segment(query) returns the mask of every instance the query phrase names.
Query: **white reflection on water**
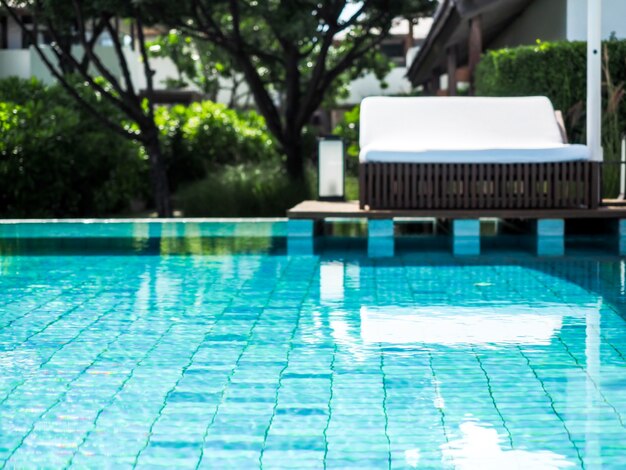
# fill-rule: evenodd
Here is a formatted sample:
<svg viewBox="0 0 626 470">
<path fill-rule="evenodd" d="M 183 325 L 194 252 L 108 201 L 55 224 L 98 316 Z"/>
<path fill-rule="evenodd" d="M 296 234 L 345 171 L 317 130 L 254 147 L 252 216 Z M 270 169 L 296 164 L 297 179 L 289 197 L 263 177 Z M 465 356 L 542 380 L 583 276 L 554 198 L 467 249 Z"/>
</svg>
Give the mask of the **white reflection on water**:
<svg viewBox="0 0 626 470">
<path fill-rule="evenodd" d="M 466 422 L 459 425 L 462 437 L 442 446 L 443 460 L 459 470 L 485 470 L 520 469 L 547 470 L 569 468 L 576 465 L 564 456 L 550 451 L 535 451 L 502 449 L 500 445 L 502 441 L 499 437 L 495 429 L 484 427 L 475 422 Z"/>
<path fill-rule="evenodd" d="M 565 317 L 574 317 L 583 322 L 586 315 L 591 312 L 592 308 L 581 308 L 574 311 L 566 306 L 558 303 L 545 303 L 538 306 L 529 307 L 512 304 L 492 305 L 488 307 L 455 306 L 411 307 L 362 307 L 360 312 L 361 322 L 361 338 L 366 343 L 406 344 L 410 343 L 435 344 L 447 346 L 470 345 L 492 345 L 515 344 L 548 345 L 553 337 L 561 328 Z"/>
</svg>

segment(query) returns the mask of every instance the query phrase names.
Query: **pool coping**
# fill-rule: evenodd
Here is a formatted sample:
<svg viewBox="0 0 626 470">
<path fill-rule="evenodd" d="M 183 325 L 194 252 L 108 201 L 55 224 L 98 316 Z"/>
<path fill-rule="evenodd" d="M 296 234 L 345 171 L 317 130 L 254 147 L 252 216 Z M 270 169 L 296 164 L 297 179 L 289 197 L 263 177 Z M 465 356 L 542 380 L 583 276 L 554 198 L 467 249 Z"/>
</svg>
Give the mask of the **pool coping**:
<svg viewBox="0 0 626 470">
<path fill-rule="evenodd" d="M 0 219 L 0 225 L 33 224 L 60 223 L 87 224 L 143 223 L 248 223 L 261 222 L 265 223 L 282 222 L 287 222 L 288 217 L 248 218 L 239 217 L 237 218 L 198 218 L 186 217 L 184 218 L 48 218 L 26 219 Z"/>
</svg>

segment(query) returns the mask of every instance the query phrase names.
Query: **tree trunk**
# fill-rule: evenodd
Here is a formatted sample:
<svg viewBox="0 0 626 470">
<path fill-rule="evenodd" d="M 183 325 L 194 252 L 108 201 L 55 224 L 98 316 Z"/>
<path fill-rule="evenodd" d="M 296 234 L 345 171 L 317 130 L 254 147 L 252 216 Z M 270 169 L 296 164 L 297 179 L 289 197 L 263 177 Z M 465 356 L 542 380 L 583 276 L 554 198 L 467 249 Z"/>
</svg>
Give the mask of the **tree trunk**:
<svg viewBox="0 0 626 470">
<path fill-rule="evenodd" d="M 149 157 L 150 171 L 150 177 L 155 205 L 159 217 L 172 217 L 173 213 L 171 202 L 167 173 L 164 162 L 160 143 L 157 131 L 154 130 L 149 133 L 145 145 L 145 149 Z"/>
<path fill-rule="evenodd" d="M 283 149 L 286 155 L 286 168 L 290 177 L 299 180 L 304 180 L 304 158 L 301 137 L 297 136 L 287 140 L 283 145 Z"/>
</svg>

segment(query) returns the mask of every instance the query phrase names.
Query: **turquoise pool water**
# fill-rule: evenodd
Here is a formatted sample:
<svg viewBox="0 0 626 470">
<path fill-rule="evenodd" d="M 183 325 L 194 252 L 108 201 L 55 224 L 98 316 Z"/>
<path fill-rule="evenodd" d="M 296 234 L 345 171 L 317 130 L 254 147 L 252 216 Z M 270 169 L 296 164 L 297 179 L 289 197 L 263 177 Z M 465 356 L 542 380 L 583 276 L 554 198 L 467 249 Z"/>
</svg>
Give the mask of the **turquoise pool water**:
<svg viewBox="0 0 626 470">
<path fill-rule="evenodd" d="M 611 254 L 584 253 L 557 259 L 541 259 L 521 250 L 464 259 L 439 251 L 402 250 L 391 259 L 369 259 L 361 249 L 327 249 L 315 256 L 286 256 L 284 240 L 253 234 L 224 238 L 224 230 L 194 237 L 183 231 L 163 240 L 140 233 L 130 240 L 120 233 L 105 241 L 61 233 L 55 241 L 31 238 L 46 231 L 43 227 L 29 235 L 8 233 L 0 245 L 0 467 L 13 468 L 112 467 L 225 468 L 441 468 L 478 469 L 625 468 L 626 449 L 626 265 Z"/>
</svg>

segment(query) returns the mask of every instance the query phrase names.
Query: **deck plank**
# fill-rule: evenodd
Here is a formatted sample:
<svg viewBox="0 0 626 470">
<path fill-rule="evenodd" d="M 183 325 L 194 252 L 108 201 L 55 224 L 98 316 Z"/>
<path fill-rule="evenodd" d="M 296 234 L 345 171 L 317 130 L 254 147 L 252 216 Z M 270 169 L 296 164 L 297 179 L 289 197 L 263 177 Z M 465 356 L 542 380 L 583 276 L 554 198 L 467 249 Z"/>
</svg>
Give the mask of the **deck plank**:
<svg viewBox="0 0 626 470">
<path fill-rule="evenodd" d="M 336 217 L 347 218 L 385 219 L 397 217 L 428 217 L 446 219 L 456 218 L 454 219 L 489 217 L 508 219 L 523 219 L 530 220 L 548 218 L 605 218 L 609 219 L 626 218 L 626 205 L 604 205 L 594 209 L 450 209 L 388 210 L 384 209 L 376 210 L 368 210 L 360 209 L 358 201 L 333 202 L 308 200 L 302 202 L 287 211 L 287 217 L 295 219 L 320 219 Z"/>
</svg>

